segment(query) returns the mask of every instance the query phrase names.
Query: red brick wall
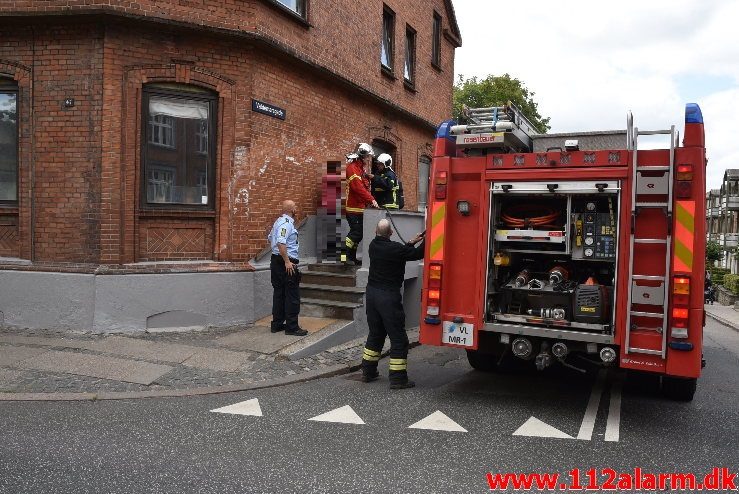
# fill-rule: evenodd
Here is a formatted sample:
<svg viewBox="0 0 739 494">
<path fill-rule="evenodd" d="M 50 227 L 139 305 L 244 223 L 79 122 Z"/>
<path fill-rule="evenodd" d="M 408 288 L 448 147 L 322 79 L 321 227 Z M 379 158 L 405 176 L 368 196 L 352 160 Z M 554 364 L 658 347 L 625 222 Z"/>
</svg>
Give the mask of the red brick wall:
<svg viewBox="0 0 739 494">
<path fill-rule="evenodd" d="M 383 140 L 396 147 L 396 169 L 404 182 L 407 210 L 416 208 L 418 157 L 430 154 L 434 130 L 347 84 L 276 49 L 242 39 L 177 27 L 102 18 L 96 23 L 71 17 L 33 22 L 35 37 L 25 28 L 0 27 L 3 40 L 15 38 L 17 46 L 0 45 L 0 60 L 13 60 L 35 68 L 33 144 L 23 141 L 20 147 L 34 150 L 35 182 L 33 208 L 23 202 L 18 209 L 21 227 L 34 210 L 34 261 L 98 262 L 106 264 L 187 259 L 246 261 L 265 247 L 266 231 L 279 213 L 279 204 L 285 197 L 297 200 L 302 216 L 313 213 L 320 200 L 320 177 L 328 160 L 340 160 L 361 141 Z M 141 93 L 144 83 L 175 82 L 207 88 L 218 94 L 216 181 L 215 207 L 212 212 L 147 211 L 141 205 Z M 428 15 L 428 53 L 424 56 L 421 25 L 414 26 L 418 31 L 418 93 L 409 92 L 399 80 L 392 81 L 379 73 L 379 53 L 359 74 L 371 74 L 377 68 L 377 83 L 393 102 L 425 109 L 425 117 L 441 120 L 450 112 L 452 50 L 446 41 L 442 52 L 449 69 L 439 74 L 430 64 L 431 13 Z M 285 121 L 251 112 L 252 97 L 287 109 Z M 359 48 L 350 43 L 331 56 L 326 49 L 326 63 L 357 58 Z M 396 72 L 402 71 L 402 43 L 405 26 L 398 7 Z M 21 257 L 31 258 L 29 241 L 20 240 Z M 61 108 L 65 97 L 74 97 L 77 103 L 73 109 Z M 27 176 L 31 169 L 30 158 L 21 164 L 21 175 Z M 361 48 L 379 46 L 379 40 Z M 310 16 L 318 23 L 318 11 Z"/>
<path fill-rule="evenodd" d="M 0 15 L 21 14 L 47 15 L 57 13 L 76 13 L 106 11 L 129 16 L 143 16 L 164 21 L 192 24 L 249 35 L 255 35 L 293 51 L 302 57 L 330 70 L 436 124 L 449 116 L 451 105 L 451 85 L 453 81 L 453 43 L 442 37 L 442 72 L 431 67 L 432 22 L 434 10 L 442 16 L 444 29 L 452 30 L 444 0 L 385 0 L 384 3 L 396 13 L 395 48 L 395 72 L 399 79 L 393 81 L 380 74 L 380 45 L 382 22 L 383 0 L 365 0 L 360 2 L 347 0 L 321 1 L 308 1 L 310 27 L 305 26 L 275 6 L 276 0 L 228 1 L 214 0 L 185 1 L 179 0 L 28 0 L 18 0 L 0 5 Z M 417 31 L 417 89 L 422 96 L 403 89 L 402 73 L 406 22 Z"/>
</svg>

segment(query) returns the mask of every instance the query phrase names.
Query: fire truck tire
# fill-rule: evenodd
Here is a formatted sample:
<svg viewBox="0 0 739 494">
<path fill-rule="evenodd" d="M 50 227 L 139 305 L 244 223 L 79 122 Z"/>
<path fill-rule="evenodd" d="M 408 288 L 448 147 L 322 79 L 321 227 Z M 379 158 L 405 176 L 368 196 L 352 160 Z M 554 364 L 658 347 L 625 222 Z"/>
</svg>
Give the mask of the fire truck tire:
<svg viewBox="0 0 739 494">
<path fill-rule="evenodd" d="M 499 360 L 499 356 L 489 353 L 484 353 L 477 350 L 466 350 L 468 361 L 472 368 L 479 371 L 486 372 L 494 372 L 497 368 L 497 361 Z"/>
<path fill-rule="evenodd" d="M 681 378 L 669 376 L 663 376 L 662 383 L 662 391 L 665 396 L 671 399 L 679 401 L 692 401 L 697 387 L 697 379 L 693 378 Z"/>
</svg>

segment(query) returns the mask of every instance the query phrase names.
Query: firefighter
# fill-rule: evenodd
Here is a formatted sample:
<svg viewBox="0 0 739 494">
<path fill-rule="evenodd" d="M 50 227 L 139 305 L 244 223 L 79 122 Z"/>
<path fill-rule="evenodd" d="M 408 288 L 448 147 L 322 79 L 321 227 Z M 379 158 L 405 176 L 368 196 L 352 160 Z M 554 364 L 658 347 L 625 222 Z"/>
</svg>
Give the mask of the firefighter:
<svg viewBox="0 0 739 494">
<path fill-rule="evenodd" d="M 273 288 L 273 296 L 271 332 L 275 333 L 284 330 L 287 335 L 304 336 L 308 333 L 298 326 L 298 315 L 300 311 L 300 301 L 299 286 L 300 278 L 298 254 L 299 250 L 298 231 L 294 224 L 294 219 L 297 209 L 295 202 L 290 200 L 285 200 L 282 205 L 283 214 L 275 221 L 268 237 L 272 251 L 270 263 L 271 281 Z"/>
<path fill-rule="evenodd" d="M 390 338 L 389 380 L 391 389 L 401 389 L 414 387 L 415 383 L 407 378 L 407 359 L 409 342 L 405 329 L 405 315 L 402 302 L 401 289 L 404 279 L 406 262 L 423 259 L 424 252 L 423 234 L 418 235 L 405 245 L 389 239 L 393 233 L 390 221 L 383 219 L 378 222 L 375 239 L 369 245 L 370 268 L 366 292 L 366 310 L 369 332 L 362 359 L 362 382 L 372 382 L 379 376 L 377 367 L 386 336 Z"/>
<path fill-rule="evenodd" d="M 357 247 L 363 236 L 363 215 L 365 208 L 369 203 L 373 207 L 378 207 L 377 203 L 370 193 L 370 176 L 365 169 L 370 163 L 374 153 L 370 145 L 365 143 L 360 143 L 356 152 L 346 156 L 348 161 L 346 172 L 348 191 L 346 203 L 346 215 L 350 230 L 345 240 L 345 248 L 340 260 L 345 263 L 359 264 L 356 257 Z"/>
<path fill-rule="evenodd" d="M 372 187 L 372 193 L 380 207 L 388 209 L 399 209 L 398 192 L 399 194 L 399 181 L 392 167 L 392 157 L 386 153 L 382 153 L 377 158 L 377 164 L 376 173 L 373 175 L 371 183 Z"/>
</svg>

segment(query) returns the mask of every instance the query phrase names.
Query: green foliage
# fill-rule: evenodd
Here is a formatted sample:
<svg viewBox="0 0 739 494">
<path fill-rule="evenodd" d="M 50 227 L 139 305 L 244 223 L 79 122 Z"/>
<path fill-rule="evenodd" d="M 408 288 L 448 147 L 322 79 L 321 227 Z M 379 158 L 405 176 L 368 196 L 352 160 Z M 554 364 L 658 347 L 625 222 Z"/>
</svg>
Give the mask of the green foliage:
<svg viewBox="0 0 739 494">
<path fill-rule="evenodd" d="M 472 77 L 466 79 L 460 74 L 458 80 L 454 86 L 453 103 L 454 118 L 459 121 L 462 116 L 462 105 L 472 108 L 477 108 L 504 105 L 510 101 L 516 105 L 536 128 L 540 133 L 545 133 L 551 128 L 549 125 L 550 117 L 544 118 L 538 113 L 538 105 L 534 100 L 535 93 L 528 90 L 520 80 L 507 74 L 500 76 L 490 75 L 483 79 Z"/>
<path fill-rule="evenodd" d="M 714 241 L 708 241 L 706 244 L 706 263 L 710 265 L 723 259 L 723 253 L 722 246 L 718 243 Z"/>
<path fill-rule="evenodd" d="M 708 268 L 711 274 L 711 280 L 713 284 L 718 285 L 723 284 L 724 276 L 730 272 L 730 270 L 725 268 L 713 267 L 712 266 Z"/>
<path fill-rule="evenodd" d="M 723 278 L 723 284 L 725 288 L 729 290 L 736 295 L 739 295 L 739 275 L 731 274 L 726 274 Z"/>
</svg>

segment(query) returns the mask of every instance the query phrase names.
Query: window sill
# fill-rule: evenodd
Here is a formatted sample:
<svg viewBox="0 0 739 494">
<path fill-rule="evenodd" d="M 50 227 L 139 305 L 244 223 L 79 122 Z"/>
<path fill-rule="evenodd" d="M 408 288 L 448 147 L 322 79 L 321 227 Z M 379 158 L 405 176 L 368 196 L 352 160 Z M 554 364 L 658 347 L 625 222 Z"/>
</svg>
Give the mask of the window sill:
<svg viewBox="0 0 739 494">
<path fill-rule="evenodd" d="M 15 215 L 19 214 L 19 207 L 15 204 L 0 204 L 0 214 L 7 215 Z"/>
<path fill-rule="evenodd" d="M 431 64 L 432 67 L 437 71 L 441 73 L 443 71 L 442 67 L 438 64 L 432 61 Z"/>
<path fill-rule="evenodd" d="M 406 79 L 404 79 L 404 88 L 409 91 L 413 93 L 417 93 L 418 91 L 415 86 L 414 83 L 411 82 Z"/>
<path fill-rule="evenodd" d="M 381 74 L 393 81 L 397 80 L 397 78 L 392 70 L 384 65 L 381 64 Z"/>
<path fill-rule="evenodd" d="M 150 208 L 138 210 L 138 216 L 141 218 L 160 218 L 164 217 L 181 218 L 214 218 L 216 215 L 215 211 L 190 208 L 173 208 L 170 206 L 166 208 Z"/>
<path fill-rule="evenodd" d="M 307 15 L 304 17 L 292 10 L 283 5 L 276 0 L 266 0 L 266 3 L 273 8 L 302 26 L 307 29 L 311 28 L 312 26 L 307 19 Z"/>
</svg>

